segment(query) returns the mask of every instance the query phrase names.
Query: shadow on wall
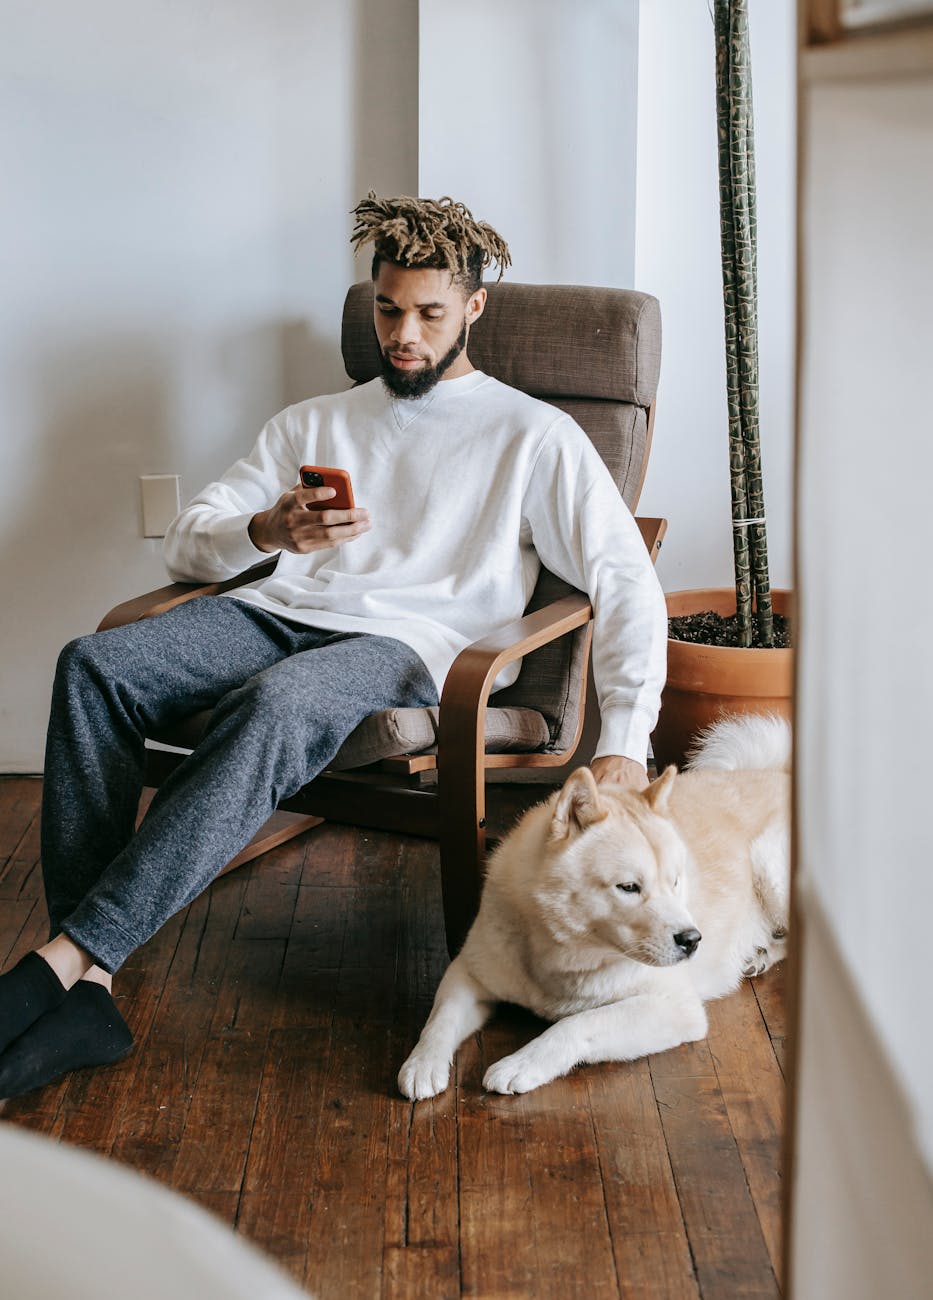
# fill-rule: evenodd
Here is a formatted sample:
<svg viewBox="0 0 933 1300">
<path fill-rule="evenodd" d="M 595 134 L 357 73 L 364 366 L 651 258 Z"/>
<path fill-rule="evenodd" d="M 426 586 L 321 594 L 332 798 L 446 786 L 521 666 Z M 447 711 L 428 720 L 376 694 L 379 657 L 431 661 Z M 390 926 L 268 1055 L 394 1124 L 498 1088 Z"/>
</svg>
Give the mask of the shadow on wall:
<svg viewBox="0 0 933 1300">
<path fill-rule="evenodd" d="M 142 538 L 139 476 L 148 473 L 179 473 L 185 500 L 249 449 L 265 421 L 286 405 L 314 393 L 309 377 L 317 370 L 343 371 L 332 337 L 320 337 L 305 320 L 272 321 L 227 334 L 135 330 L 87 332 L 71 337 L 25 339 L 5 395 L 9 402 L 0 516 L 0 581 L 5 607 L 0 639 L 5 684 L 0 696 L 0 771 L 35 772 L 40 769 L 51 679 L 59 649 L 74 637 L 93 630 L 104 613 L 116 603 L 167 582 L 160 540 Z"/>
<path fill-rule="evenodd" d="M 339 345 L 341 319 L 335 320 L 332 329 L 338 340 L 336 346 L 333 338 L 317 333 L 306 319 L 297 319 L 280 324 L 278 332 L 281 401 L 276 410 L 320 394 L 347 388 L 350 382 L 344 371 Z M 339 384 L 329 382 L 335 370 L 339 370 L 342 378 Z M 270 410 L 269 416 L 276 413 Z"/>
<path fill-rule="evenodd" d="M 54 348 L 38 344 L 28 350 L 29 362 L 18 369 L 15 405 L 24 415 L 20 442 L 15 452 L 17 491 L 0 518 L 0 539 L 4 556 L 17 549 L 21 569 L 60 600 L 87 576 L 86 560 L 104 553 L 109 567 L 130 561 L 125 545 L 129 531 L 138 536 L 139 508 L 129 488 L 143 463 L 159 459 L 167 445 L 171 400 L 165 344 L 158 335 L 130 337 L 125 333 L 56 341 Z M 119 540 L 123 549 L 111 552 L 110 547 Z"/>
<path fill-rule="evenodd" d="M 60 596 L 86 582 L 95 587 L 103 577 L 123 594 L 124 576 L 132 582 L 158 551 L 158 544 L 142 539 L 138 478 L 145 473 L 181 473 L 183 496 L 190 497 L 237 458 L 247 453 L 264 422 L 285 406 L 313 394 L 309 380 L 317 359 L 333 354 L 334 342 L 315 333 L 305 320 L 264 324 L 218 338 L 168 339 L 166 332 L 86 336 L 33 351 L 30 364 L 20 370 L 17 409 L 28 413 L 31 432 L 21 439 L 15 491 L 0 520 L 4 556 L 18 549 L 18 566 L 48 590 L 50 583 Z"/>
</svg>

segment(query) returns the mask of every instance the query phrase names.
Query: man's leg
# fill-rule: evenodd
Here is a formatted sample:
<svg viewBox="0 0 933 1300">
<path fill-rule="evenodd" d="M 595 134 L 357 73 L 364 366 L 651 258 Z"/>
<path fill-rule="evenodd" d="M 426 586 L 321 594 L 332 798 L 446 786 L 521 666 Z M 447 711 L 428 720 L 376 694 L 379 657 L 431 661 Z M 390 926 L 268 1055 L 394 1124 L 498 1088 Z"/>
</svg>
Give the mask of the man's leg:
<svg viewBox="0 0 933 1300">
<path fill-rule="evenodd" d="M 66 646 L 61 654 L 54 684 L 45 763 L 41 830 L 43 871 L 52 935 L 133 836 L 145 768 L 144 743 L 146 734 L 198 710 L 211 708 L 229 691 L 292 652 L 291 629 L 284 628 L 243 603 L 220 597 L 195 599 L 163 615 L 78 639 Z"/>
<path fill-rule="evenodd" d="M 288 657 L 225 695 L 215 708 L 205 738 L 159 790 L 137 833 L 61 926 L 107 970 L 113 971 L 171 916 L 201 892 L 265 822 L 280 801 L 294 793 L 326 767 L 349 734 L 370 713 L 393 707 L 430 705 L 437 703 L 436 688 L 420 658 L 400 641 L 382 637 L 316 633 L 325 643 Z"/>
<path fill-rule="evenodd" d="M 437 703 L 436 688 L 420 658 L 404 644 L 390 638 L 302 632 L 296 635 L 320 637 L 325 644 L 290 656 L 229 693 L 217 704 L 206 738 L 160 790 L 137 833 L 61 926 L 68 938 L 106 970 L 115 970 L 128 954 L 206 886 L 264 822 L 281 799 L 291 795 L 329 763 L 350 731 L 371 712 L 395 706 L 425 706 Z M 38 1085 L 47 1048 L 34 1052 L 32 1039 L 60 1035 L 58 1026 L 40 1022 L 0 1059 L 0 1095 L 11 1095 L 14 1069 L 19 1088 Z M 24 1076 L 19 1060 L 30 1049 L 29 1069 Z M 73 1059 L 65 1069 L 94 1061 Z"/>
<path fill-rule="evenodd" d="M 58 934 L 62 918 L 72 911 L 132 836 L 144 769 L 144 737 L 147 730 L 196 709 L 213 706 L 226 691 L 290 653 L 292 630 L 236 601 L 210 598 L 194 600 L 160 617 L 79 639 L 66 647 L 60 658 L 54 687 L 46 757 L 42 822 L 42 857 L 52 936 Z M 109 976 L 89 968 L 89 956 L 69 942 L 55 941 L 0 978 L 0 1052 L 33 1021 L 62 1002 L 65 990 L 84 974 L 109 986 Z"/>
</svg>

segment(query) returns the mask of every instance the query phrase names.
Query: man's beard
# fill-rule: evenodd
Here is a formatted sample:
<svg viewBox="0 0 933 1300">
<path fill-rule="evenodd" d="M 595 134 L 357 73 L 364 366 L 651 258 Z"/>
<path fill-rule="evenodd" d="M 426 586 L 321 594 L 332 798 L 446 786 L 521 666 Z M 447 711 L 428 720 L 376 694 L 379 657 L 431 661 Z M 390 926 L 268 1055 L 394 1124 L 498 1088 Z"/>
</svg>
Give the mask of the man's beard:
<svg viewBox="0 0 933 1300">
<path fill-rule="evenodd" d="M 408 372 L 397 369 L 389 358 L 389 348 L 383 349 L 381 355 L 382 378 L 386 387 L 392 395 L 405 399 L 416 399 L 424 396 L 432 390 L 464 350 L 467 338 L 467 325 L 465 320 L 458 337 L 450 349 L 434 367 L 426 366 L 414 372 Z"/>
</svg>

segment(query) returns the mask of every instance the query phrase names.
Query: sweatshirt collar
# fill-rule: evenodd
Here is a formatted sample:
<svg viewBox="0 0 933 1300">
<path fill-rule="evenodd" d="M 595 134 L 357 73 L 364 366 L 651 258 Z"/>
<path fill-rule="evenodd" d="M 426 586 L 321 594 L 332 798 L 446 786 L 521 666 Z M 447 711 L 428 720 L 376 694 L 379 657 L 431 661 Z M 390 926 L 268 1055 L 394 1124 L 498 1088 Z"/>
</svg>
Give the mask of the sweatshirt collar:
<svg viewBox="0 0 933 1300">
<path fill-rule="evenodd" d="M 487 380 L 488 376 L 480 370 L 476 369 L 466 374 L 453 379 L 441 380 L 436 386 L 435 391 L 440 399 L 444 399 L 454 396 L 458 396 L 474 390 Z"/>
<path fill-rule="evenodd" d="M 398 407 L 401 414 L 414 414 L 423 410 L 437 401 L 442 401 L 468 393 L 479 387 L 490 377 L 480 370 L 473 370 L 465 375 L 450 379 L 440 381 L 423 397 L 413 399 L 391 396 L 390 401 Z"/>
</svg>

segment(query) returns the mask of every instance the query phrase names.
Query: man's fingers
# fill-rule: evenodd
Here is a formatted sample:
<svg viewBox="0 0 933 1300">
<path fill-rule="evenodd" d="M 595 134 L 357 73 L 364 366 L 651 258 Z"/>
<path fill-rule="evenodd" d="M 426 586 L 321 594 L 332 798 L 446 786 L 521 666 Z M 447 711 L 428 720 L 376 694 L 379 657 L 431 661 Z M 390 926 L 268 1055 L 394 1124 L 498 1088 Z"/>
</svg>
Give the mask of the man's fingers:
<svg viewBox="0 0 933 1300">
<path fill-rule="evenodd" d="M 371 530 L 371 522 L 367 519 L 344 524 L 328 525 L 313 523 L 303 523 L 291 532 L 292 549 L 298 553 L 309 553 L 315 550 L 341 545 Z"/>
<path fill-rule="evenodd" d="M 320 524 L 326 527 L 333 527 L 348 524 L 369 522 L 369 512 L 363 508 L 355 508 L 348 510 L 315 510 L 310 512 Z"/>
<path fill-rule="evenodd" d="M 370 530 L 371 524 L 368 519 L 346 523 L 324 524 L 314 532 L 319 539 L 329 540 L 335 542 L 359 535 Z"/>
<path fill-rule="evenodd" d="M 336 496 L 336 491 L 333 487 L 325 486 L 310 488 L 297 487 L 287 494 L 293 496 L 298 505 L 304 509 L 317 503 L 329 500 Z"/>
</svg>

